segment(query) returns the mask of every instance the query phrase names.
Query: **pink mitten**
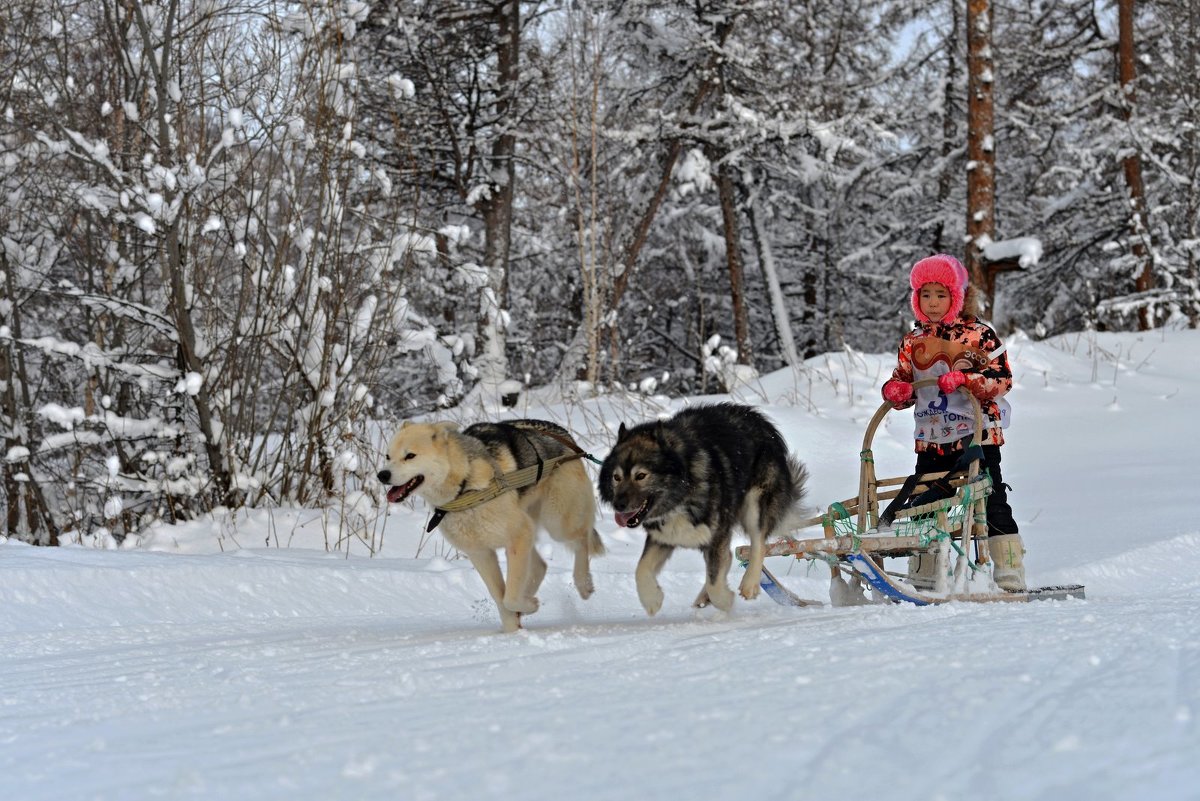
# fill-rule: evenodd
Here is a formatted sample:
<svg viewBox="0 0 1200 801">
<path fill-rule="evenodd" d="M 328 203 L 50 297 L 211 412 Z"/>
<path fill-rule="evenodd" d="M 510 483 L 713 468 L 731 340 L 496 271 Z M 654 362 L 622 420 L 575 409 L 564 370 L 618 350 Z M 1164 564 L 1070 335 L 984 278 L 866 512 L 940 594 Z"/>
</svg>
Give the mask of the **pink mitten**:
<svg viewBox="0 0 1200 801">
<path fill-rule="evenodd" d="M 912 398 L 913 394 L 913 389 L 911 383 L 898 380 L 890 380 L 884 384 L 882 391 L 883 397 L 892 404 L 903 404 Z"/>
<path fill-rule="evenodd" d="M 961 371 L 955 370 L 939 377 L 937 381 L 940 392 L 948 395 L 967 382 L 965 374 Z"/>
</svg>

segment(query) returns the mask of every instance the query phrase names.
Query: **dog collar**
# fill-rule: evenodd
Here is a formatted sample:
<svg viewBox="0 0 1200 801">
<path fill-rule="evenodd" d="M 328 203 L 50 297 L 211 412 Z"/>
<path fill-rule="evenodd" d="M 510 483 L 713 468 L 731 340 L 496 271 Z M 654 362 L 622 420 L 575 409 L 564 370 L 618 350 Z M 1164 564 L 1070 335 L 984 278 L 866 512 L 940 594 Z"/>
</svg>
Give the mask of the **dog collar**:
<svg viewBox="0 0 1200 801">
<path fill-rule="evenodd" d="M 449 510 L 444 508 L 435 507 L 434 512 L 426 528 L 427 533 L 432 532 L 438 526 Z M 468 479 L 464 478 L 455 499 L 461 498 L 466 489 Z"/>
</svg>

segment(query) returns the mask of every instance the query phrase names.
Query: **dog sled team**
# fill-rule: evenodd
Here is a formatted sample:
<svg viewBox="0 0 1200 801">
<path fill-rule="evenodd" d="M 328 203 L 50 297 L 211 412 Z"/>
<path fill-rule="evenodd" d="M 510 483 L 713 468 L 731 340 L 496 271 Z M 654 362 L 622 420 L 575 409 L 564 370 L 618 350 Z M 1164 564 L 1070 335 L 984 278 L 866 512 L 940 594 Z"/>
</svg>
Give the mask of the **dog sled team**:
<svg viewBox="0 0 1200 801">
<path fill-rule="evenodd" d="M 650 616 L 660 611 L 664 597 L 657 577 L 676 548 L 696 549 L 703 555 L 706 575 L 694 605 L 729 610 L 735 601 L 729 585 L 733 531 L 739 527 L 750 541 L 738 594 L 747 601 L 759 596 L 769 539 L 787 535 L 802 520 L 807 470 L 790 452 L 778 429 L 762 413 L 746 405 L 726 403 L 689 407 L 669 419 L 622 426 L 599 470 L 598 493 L 619 526 L 645 530 L 645 545 L 633 577 L 638 598 Z M 548 568 L 534 545 L 539 527 L 574 551 L 573 582 L 583 600 L 594 593 L 589 561 L 606 550 L 595 528 L 595 492 L 583 463 L 586 455 L 564 427 L 536 419 L 478 423 L 461 430 L 453 423 L 404 423 L 391 440 L 378 474 L 391 503 L 416 495 L 435 510 L 429 527 L 439 526 L 446 541 L 469 558 L 494 600 L 506 633 L 521 628 L 521 617 L 538 611 L 537 593 Z M 1005 396 L 1013 384 L 1008 356 L 994 330 L 978 317 L 965 269 L 953 256 L 936 255 L 918 261 L 910 272 L 911 306 L 917 324 L 900 342 L 896 368 L 881 390 L 888 409 L 914 408 L 915 474 L 950 471 L 972 447 L 991 480 L 986 502 L 987 536 L 998 591 L 1024 592 L 1023 544 L 1007 500 L 999 459 L 1009 412 Z M 934 559 L 921 555 L 910 558 L 907 578 L 915 586 L 928 585 Z M 502 572 L 498 554 L 503 549 L 507 569 Z"/>
</svg>

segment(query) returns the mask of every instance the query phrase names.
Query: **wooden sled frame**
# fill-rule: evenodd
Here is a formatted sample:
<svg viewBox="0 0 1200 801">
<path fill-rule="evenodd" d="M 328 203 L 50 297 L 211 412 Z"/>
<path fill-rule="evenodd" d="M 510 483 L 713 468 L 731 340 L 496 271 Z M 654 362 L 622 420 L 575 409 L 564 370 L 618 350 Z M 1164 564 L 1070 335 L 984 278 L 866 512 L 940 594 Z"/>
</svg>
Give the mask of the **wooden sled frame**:
<svg viewBox="0 0 1200 801">
<path fill-rule="evenodd" d="M 880 530 L 880 503 L 899 497 L 909 476 L 877 478 L 872 446 L 877 430 L 893 405 L 885 401 L 874 414 L 866 429 L 860 454 L 859 495 L 830 505 L 826 513 L 799 523 L 798 530 L 821 525 L 823 537 L 800 539 L 790 536 L 767 543 L 766 556 L 794 556 L 799 559 L 819 559 L 831 565 L 831 598 L 861 598 L 864 603 L 863 583 L 884 598 L 923 605 L 959 601 L 1017 602 L 1041 599 L 1084 598 L 1083 586 L 1046 587 L 1020 592 L 1004 592 L 991 580 L 986 503 L 991 490 L 990 476 L 980 472 L 980 460 L 971 460 L 966 470 L 919 474 L 910 495 L 917 497 L 935 481 L 946 477 L 955 494 L 947 498 L 899 510 L 894 516 L 897 522 L 929 518 L 932 533 L 894 535 L 889 525 Z M 921 556 L 934 558 L 934 585 L 919 588 L 883 570 L 883 557 Z M 957 390 L 970 399 L 975 424 L 971 447 L 980 447 L 984 430 L 981 404 L 964 386 Z M 791 594 L 768 572 L 764 572 L 763 587 L 776 600 Z M 739 546 L 734 553 L 744 563 L 749 555 L 749 546 Z M 914 383 L 914 389 L 937 383 L 932 378 Z M 853 520 L 853 534 L 838 532 Z M 951 508 L 962 507 L 962 514 L 950 515 Z M 958 553 L 951 569 L 951 548 Z M 813 601 L 797 603 L 791 605 L 814 605 Z M 844 573 L 850 576 L 852 584 L 846 584 Z M 974 548 L 975 562 L 969 557 Z"/>
</svg>

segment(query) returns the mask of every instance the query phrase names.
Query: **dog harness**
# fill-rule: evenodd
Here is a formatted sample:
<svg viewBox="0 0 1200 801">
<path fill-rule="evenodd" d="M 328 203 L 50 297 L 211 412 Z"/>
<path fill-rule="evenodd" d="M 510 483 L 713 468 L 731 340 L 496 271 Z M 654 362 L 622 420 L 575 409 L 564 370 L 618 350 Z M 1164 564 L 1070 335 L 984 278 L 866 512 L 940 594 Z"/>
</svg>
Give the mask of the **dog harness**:
<svg viewBox="0 0 1200 801">
<path fill-rule="evenodd" d="M 538 483 L 545 473 L 563 463 L 586 457 L 597 464 L 597 459 L 584 451 L 569 438 L 545 429 L 515 425 L 517 428 L 531 430 L 554 439 L 571 449 L 572 453 L 545 459 L 538 458 L 534 464 L 498 476 L 482 489 L 467 491 L 465 478 L 457 496 L 452 500 L 434 509 L 426 530 L 430 533 L 438 526 L 447 513 L 467 510 L 492 500 L 506 492 L 523 488 Z"/>
</svg>

